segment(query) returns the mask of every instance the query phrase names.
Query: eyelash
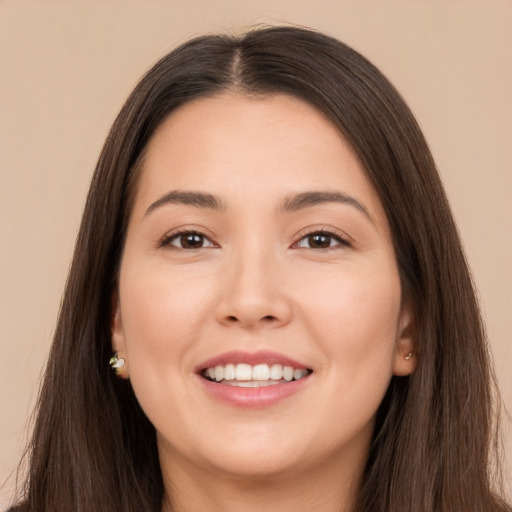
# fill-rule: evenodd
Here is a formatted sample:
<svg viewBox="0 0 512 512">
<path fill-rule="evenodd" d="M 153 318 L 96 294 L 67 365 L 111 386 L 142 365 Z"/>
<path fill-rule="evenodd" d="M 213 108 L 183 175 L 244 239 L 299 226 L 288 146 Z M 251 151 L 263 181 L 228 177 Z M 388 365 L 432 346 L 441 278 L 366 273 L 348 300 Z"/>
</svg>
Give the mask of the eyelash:
<svg viewBox="0 0 512 512">
<path fill-rule="evenodd" d="M 345 248 L 353 246 L 345 234 L 329 229 L 322 228 L 322 229 L 313 230 L 301 234 L 299 239 L 292 246 L 292 248 L 302 248 L 298 246 L 301 242 L 309 238 L 311 243 L 311 237 L 316 236 L 324 236 L 329 238 L 330 242 L 329 247 L 302 247 L 311 250 L 324 251 L 335 250 L 339 248 Z M 334 245 L 330 245 L 333 241 L 337 243 Z"/>
<path fill-rule="evenodd" d="M 179 250 L 194 250 L 206 248 L 214 248 L 218 247 L 215 243 L 211 241 L 209 237 L 199 231 L 191 229 L 185 229 L 183 230 L 166 235 L 164 237 L 159 244 L 159 247 L 168 247 L 172 249 Z M 211 246 L 204 247 L 188 248 L 176 246 L 172 244 L 173 241 L 188 235 L 196 235 L 202 239 L 210 242 Z"/>
<path fill-rule="evenodd" d="M 323 251 L 334 250 L 340 247 L 351 247 L 352 245 L 345 235 L 328 229 L 318 229 L 301 234 L 300 238 L 290 246 L 294 249 L 303 248 L 313 250 Z M 159 247 L 168 247 L 177 250 L 195 250 L 207 248 L 218 248 L 218 245 L 211 241 L 209 237 L 199 231 L 190 229 L 186 229 L 166 235 L 159 243 Z M 194 247 L 187 248 L 173 245 L 173 242 L 181 237 L 187 236 L 188 235 L 195 235 L 201 238 L 203 242 L 208 241 L 211 245 L 208 246 Z M 309 242 L 311 243 L 311 237 L 321 235 L 329 238 L 329 247 L 302 247 L 298 245 L 306 239 L 310 238 Z M 330 245 L 333 241 L 337 243 Z"/>
</svg>

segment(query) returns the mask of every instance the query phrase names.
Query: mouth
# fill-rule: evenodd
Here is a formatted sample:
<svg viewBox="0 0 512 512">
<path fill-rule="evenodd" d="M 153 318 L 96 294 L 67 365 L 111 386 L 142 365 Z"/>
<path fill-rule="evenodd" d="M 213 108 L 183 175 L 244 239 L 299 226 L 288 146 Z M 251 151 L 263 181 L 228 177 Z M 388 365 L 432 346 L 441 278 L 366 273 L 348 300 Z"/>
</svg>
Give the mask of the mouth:
<svg viewBox="0 0 512 512">
<path fill-rule="evenodd" d="M 313 370 L 301 363 L 282 355 L 267 351 L 252 353 L 233 351 L 208 360 L 196 368 L 196 373 L 202 383 L 205 390 L 210 396 L 232 406 L 248 408 L 269 406 L 297 393 L 309 382 Z"/>
<path fill-rule="evenodd" d="M 290 365 L 274 364 L 262 364 L 252 365 L 245 363 L 229 363 L 225 365 L 210 366 L 199 373 L 206 380 L 224 385 L 248 388 L 256 388 L 289 383 L 293 381 L 301 380 L 311 374 L 312 370 L 305 368 L 296 368 Z"/>
</svg>

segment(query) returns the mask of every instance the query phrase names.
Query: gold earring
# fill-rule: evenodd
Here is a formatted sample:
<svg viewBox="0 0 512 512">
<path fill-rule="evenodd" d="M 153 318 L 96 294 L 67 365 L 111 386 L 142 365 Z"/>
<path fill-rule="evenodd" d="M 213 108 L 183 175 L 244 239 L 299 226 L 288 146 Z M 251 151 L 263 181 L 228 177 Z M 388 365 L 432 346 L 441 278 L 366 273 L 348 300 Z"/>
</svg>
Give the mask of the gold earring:
<svg viewBox="0 0 512 512">
<path fill-rule="evenodd" d="M 112 370 L 114 370 L 116 374 L 118 374 L 120 369 L 125 365 L 125 359 L 121 358 L 118 357 L 118 353 L 116 351 L 109 360 L 109 364 Z"/>
<path fill-rule="evenodd" d="M 409 360 L 412 359 L 413 355 L 413 352 L 410 352 L 406 354 L 405 353 L 404 358 L 405 360 Z"/>
</svg>

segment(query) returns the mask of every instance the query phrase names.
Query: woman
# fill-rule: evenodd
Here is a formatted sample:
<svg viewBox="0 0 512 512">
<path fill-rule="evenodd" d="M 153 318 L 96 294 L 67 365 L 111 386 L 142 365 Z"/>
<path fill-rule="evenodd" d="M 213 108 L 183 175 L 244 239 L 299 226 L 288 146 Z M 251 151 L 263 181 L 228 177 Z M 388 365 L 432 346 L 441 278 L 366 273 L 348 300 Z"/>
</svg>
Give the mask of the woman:
<svg viewBox="0 0 512 512">
<path fill-rule="evenodd" d="M 299 28 L 279 27 L 253 31 L 242 37 L 208 36 L 192 40 L 159 61 L 138 84 L 112 127 L 93 178 L 40 398 L 29 458 L 29 471 L 19 511 L 66 510 L 89 511 L 285 510 L 366 511 L 510 511 L 494 491 L 489 461 L 493 438 L 492 377 L 481 318 L 458 236 L 435 166 L 421 132 L 400 96 L 374 66 L 348 47 L 324 35 Z"/>
</svg>

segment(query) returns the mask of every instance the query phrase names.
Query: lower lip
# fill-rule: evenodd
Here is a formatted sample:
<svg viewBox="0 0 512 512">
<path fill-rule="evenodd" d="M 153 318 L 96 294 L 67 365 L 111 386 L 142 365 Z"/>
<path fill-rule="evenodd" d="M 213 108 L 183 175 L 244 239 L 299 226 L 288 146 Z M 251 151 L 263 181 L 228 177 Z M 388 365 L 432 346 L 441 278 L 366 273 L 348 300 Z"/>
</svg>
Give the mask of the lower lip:
<svg viewBox="0 0 512 512">
<path fill-rule="evenodd" d="M 235 407 L 250 408 L 257 408 L 266 407 L 277 403 L 299 392 L 309 380 L 310 376 L 303 377 L 302 379 L 285 383 L 254 388 L 242 387 L 221 384 L 207 380 L 198 375 L 198 377 L 207 392 L 216 399 Z"/>
</svg>

